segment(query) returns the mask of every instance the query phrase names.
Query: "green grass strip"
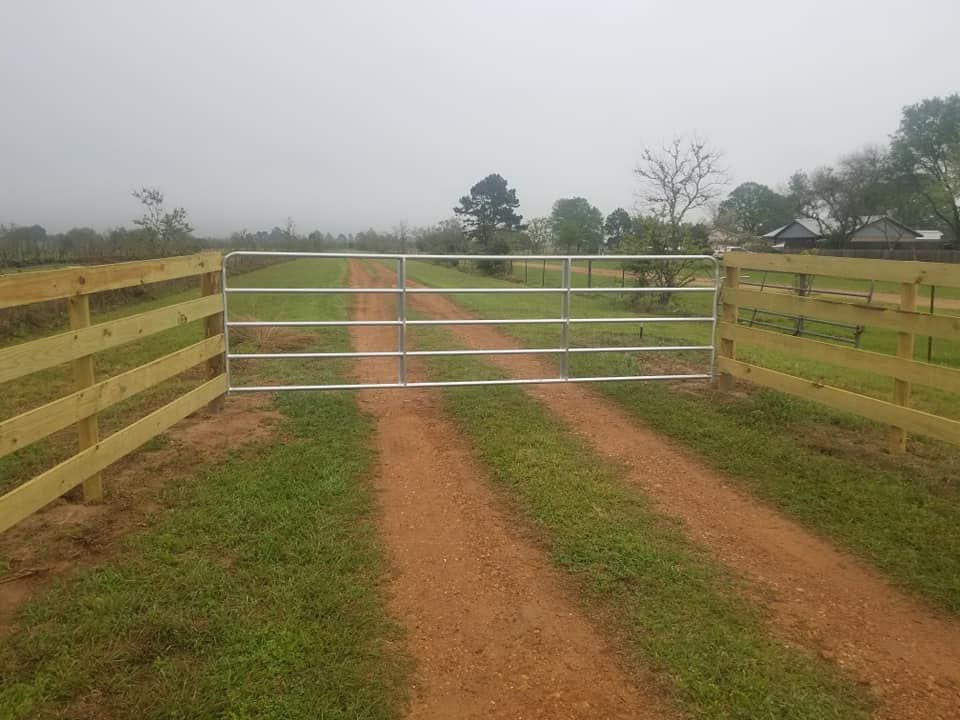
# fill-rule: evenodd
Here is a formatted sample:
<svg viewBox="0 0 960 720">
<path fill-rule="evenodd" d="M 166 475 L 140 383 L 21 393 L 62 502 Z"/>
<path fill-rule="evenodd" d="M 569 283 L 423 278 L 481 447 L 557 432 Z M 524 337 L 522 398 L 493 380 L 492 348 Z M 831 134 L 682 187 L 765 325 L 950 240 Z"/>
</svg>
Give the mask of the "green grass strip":
<svg viewBox="0 0 960 720">
<path fill-rule="evenodd" d="M 625 489 L 617 480 L 617 469 L 595 455 L 581 440 L 563 428 L 547 409 L 515 387 L 445 390 L 446 406 L 471 439 L 493 476 L 537 526 L 555 563 L 576 578 L 590 605 L 635 656 L 663 671 L 687 710 L 701 718 L 740 718 L 817 719 L 862 717 L 867 702 L 850 681 L 838 678 L 824 662 L 780 645 L 769 637 L 756 610 L 741 598 L 728 576 L 701 550 L 687 542 L 672 523 L 655 512 L 639 491 Z M 489 365 L 473 358 L 443 359 L 431 361 L 434 376 L 495 376 Z"/>
</svg>

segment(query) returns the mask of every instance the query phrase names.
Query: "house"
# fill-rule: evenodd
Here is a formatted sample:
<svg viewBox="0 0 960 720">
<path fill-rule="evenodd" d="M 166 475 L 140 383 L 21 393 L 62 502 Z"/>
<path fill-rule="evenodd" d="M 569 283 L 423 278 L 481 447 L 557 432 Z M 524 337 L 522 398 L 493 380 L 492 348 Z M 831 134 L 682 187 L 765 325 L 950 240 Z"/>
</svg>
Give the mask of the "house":
<svg viewBox="0 0 960 720">
<path fill-rule="evenodd" d="M 772 250 L 786 252 L 803 250 L 815 247 L 817 243 L 826 237 L 817 221 L 809 218 L 798 218 L 785 225 L 761 236 L 761 240 L 770 244 Z"/>
<path fill-rule="evenodd" d="M 862 216 L 860 227 L 852 233 L 849 239 L 849 244 L 852 248 L 875 249 L 890 249 L 919 247 L 936 248 L 943 246 L 943 237 L 942 232 L 935 230 L 920 230 L 911 228 L 886 215 Z"/>
</svg>

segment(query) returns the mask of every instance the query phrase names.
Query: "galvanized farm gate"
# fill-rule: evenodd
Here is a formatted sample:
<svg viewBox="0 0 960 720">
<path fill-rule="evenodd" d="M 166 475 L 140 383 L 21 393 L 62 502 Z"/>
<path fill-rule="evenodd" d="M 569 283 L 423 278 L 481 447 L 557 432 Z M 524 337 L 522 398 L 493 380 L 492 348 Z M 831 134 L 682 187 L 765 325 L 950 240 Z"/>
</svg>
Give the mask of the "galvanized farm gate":
<svg viewBox="0 0 960 720">
<path fill-rule="evenodd" d="M 222 286 L 226 323 L 226 370 L 229 392 L 266 392 L 312 390 L 333 390 L 600 382 L 609 381 L 708 380 L 715 375 L 717 309 L 720 284 L 719 262 L 710 255 L 415 255 L 395 254 L 235 251 L 224 256 Z M 345 287 L 245 287 L 229 285 L 228 262 L 233 257 L 257 257 L 292 260 L 302 258 L 375 260 L 395 263 L 396 287 L 351 288 Z M 396 318 L 375 321 L 283 320 L 229 320 L 229 297 L 235 294 L 390 294 L 397 298 Z M 237 384 L 231 371 L 231 360 L 264 360 L 290 358 L 336 359 L 373 357 L 398 359 L 397 382 L 338 384 L 263 385 L 246 386 Z M 268 327 L 323 328 L 356 326 L 388 326 L 397 328 L 397 350 L 373 352 L 310 352 L 236 353 L 231 350 L 231 330 L 237 328 Z M 535 260 L 561 264 L 561 283 L 559 287 L 427 287 L 411 284 L 408 279 L 408 263 L 412 261 L 468 261 L 509 262 L 518 260 Z M 408 319 L 408 296 L 422 294 L 550 294 L 560 297 L 558 316 L 550 318 Z M 418 326 L 490 325 L 560 325 L 561 335 L 559 347 L 533 348 L 414 350 L 408 348 L 407 328 Z M 560 359 L 557 376 L 525 379 L 480 379 L 445 381 L 412 381 L 408 379 L 407 361 L 410 357 L 519 355 L 558 355 Z M 705 263 L 711 270 L 710 284 L 676 287 L 573 287 L 571 280 L 573 262 L 599 260 L 621 262 L 662 262 L 695 261 Z M 598 293 L 708 293 L 711 297 L 711 314 L 698 316 L 640 315 L 625 317 L 571 317 L 571 303 L 574 295 Z M 570 376 L 569 357 L 574 353 L 648 352 L 702 351 L 709 354 L 708 372 L 578 377 Z M 570 347 L 570 326 L 595 323 L 647 325 L 658 323 L 707 323 L 711 329 L 709 345 L 648 345 L 593 347 Z"/>
</svg>

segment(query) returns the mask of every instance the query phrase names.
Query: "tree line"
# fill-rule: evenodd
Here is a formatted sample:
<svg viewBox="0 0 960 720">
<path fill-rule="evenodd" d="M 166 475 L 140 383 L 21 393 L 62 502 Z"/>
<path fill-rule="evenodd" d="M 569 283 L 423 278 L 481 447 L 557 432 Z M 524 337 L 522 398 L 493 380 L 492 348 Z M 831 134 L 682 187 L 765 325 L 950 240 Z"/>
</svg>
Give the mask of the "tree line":
<svg viewBox="0 0 960 720">
<path fill-rule="evenodd" d="M 203 249 L 278 249 L 300 251 L 324 251 L 346 247 L 359 247 L 363 249 L 378 249 L 386 243 L 385 236 L 372 230 L 354 235 L 335 235 L 315 230 L 307 234 L 298 233 L 293 220 L 288 217 L 285 226 L 251 232 L 244 230 L 233 233 L 227 238 L 202 238 L 195 235 L 186 210 L 181 207 L 167 208 L 163 194 L 159 189 L 146 187 L 131 193 L 141 204 L 143 215 L 130 221 L 134 227 L 120 227 L 101 232 L 89 227 L 76 227 L 62 233 L 49 233 L 41 224 L 27 225 L 0 224 L 0 267 L 18 267 L 44 264 L 144 259 L 194 253 Z"/>
</svg>

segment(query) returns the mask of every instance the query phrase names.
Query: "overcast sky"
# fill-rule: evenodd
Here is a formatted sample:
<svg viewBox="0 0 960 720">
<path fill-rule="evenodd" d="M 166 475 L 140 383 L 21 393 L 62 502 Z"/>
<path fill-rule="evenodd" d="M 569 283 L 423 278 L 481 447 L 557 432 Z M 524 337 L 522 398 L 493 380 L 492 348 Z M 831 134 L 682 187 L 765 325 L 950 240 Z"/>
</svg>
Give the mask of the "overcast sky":
<svg viewBox="0 0 960 720">
<path fill-rule="evenodd" d="M 487 173 L 500 172 L 516 189 L 526 218 L 546 214 L 557 197 L 583 195 L 607 213 L 618 205 L 633 209 L 637 186 L 631 172 L 642 148 L 678 133 L 697 133 L 723 150 L 734 181 L 757 180 L 777 187 L 797 168 L 813 168 L 870 142 L 882 142 L 896 129 L 902 105 L 960 90 L 960 57 L 957 53 L 959 0 L 758 0 L 580 0 L 390 1 L 190 0 L 0 0 L 0 222 L 41 223 L 52 232 L 83 224 L 101 228 L 129 223 L 139 209 L 130 192 L 142 184 L 162 188 L 171 204 L 183 205 L 202 236 L 283 225 L 289 215 L 302 233 L 317 228 L 335 233 L 393 226 L 402 220 L 421 226 L 448 217 L 459 196 Z"/>
</svg>

